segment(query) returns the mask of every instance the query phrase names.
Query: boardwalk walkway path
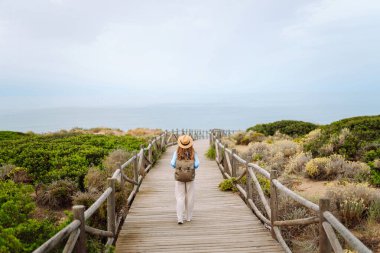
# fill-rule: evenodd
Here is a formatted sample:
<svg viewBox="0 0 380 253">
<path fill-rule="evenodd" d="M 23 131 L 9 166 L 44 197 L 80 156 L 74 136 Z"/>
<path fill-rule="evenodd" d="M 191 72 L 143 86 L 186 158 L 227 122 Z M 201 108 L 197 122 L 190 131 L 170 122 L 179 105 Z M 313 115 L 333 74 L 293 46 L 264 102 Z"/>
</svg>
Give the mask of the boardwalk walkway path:
<svg viewBox="0 0 380 253">
<path fill-rule="evenodd" d="M 208 140 L 197 140 L 194 145 L 200 160 L 200 167 L 197 171 L 196 178 L 195 204 L 192 222 L 186 222 L 182 225 L 178 225 L 175 210 L 174 184 L 173 171 L 169 165 L 172 153 L 177 146 L 170 147 L 146 177 L 130 209 L 117 241 L 116 246 L 116 253 L 133 252 L 263 252 L 283 252 L 282 248 L 271 236 L 269 232 L 256 217 L 237 194 L 229 192 L 223 192 L 218 189 L 219 182 L 223 179 L 215 161 L 208 160 L 204 155 L 208 147 Z"/>
</svg>

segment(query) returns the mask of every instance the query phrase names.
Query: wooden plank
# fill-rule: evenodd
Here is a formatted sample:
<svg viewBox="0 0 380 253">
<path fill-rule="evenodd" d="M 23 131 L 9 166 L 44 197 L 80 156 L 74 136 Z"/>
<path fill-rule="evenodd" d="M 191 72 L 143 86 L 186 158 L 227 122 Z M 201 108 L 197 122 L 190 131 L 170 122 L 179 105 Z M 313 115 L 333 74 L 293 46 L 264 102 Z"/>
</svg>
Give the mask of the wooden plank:
<svg viewBox="0 0 380 253">
<path fill-rule="evenodd" d="M 176 208 L 176 202 L 174 192 L 174 171 L 170 166 L 170 160 L 176 146 L 170 147 L 162 157 L 146 176 L 129 210 L 128 215 L 122 227 L 116 243 L 116 252 L 254 252 L 283 252 L 281 246 L 271 238 L 270 233 L 241 199 L 237 193 L 223 192 L 218 189 L 218 185 L 223 179 L 216 163 L 205 158 L 204 154 L 208 148 L 209 141 L 206 139 L 193 142 L 200 161 L 200 167 L 196 170 L 195 189 L 195 204 L 192 222 L 186 222 L 182 225 L 177 225 Z"/>
</svg>

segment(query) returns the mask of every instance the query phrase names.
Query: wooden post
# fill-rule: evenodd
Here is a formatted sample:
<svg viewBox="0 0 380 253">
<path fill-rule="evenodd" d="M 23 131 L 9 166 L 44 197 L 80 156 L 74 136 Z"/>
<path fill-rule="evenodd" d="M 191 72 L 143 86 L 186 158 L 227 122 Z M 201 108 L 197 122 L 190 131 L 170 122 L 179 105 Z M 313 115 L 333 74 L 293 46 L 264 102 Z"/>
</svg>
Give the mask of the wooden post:
<svg viewBox="0 0 380 253">
<path fill-rule="evenodd" d="M 125 185 L 125 180 L 123 174 L 123 170 L 121 166 L 121 164 L 119 168 L 120 170 L 120 187 L 122 192 L 123 192 Z"/>
<path fill-rule="evenodd" d="M 107 178 L 107 184 L 109 185 L 107 186 L 112 188 L 112 192 L 110 194 L 107 199 L 107 230 L 113 234 L 115 237 L 116 231 L 116 223 L 115 204 L 115 179 L 113 178 Z"/>
<path fill-rule="evenodd" d="M 248 161 L 246 161 L 246 186 L 247 196 L 247 200 L 250 199 L 252 199 L 253 191 L 253 184 L 251 176 L 249 172 L 248 171 Z M 248 203 L 247 203 L 248 205 L 250 204 Z"/>
<path fill-rule="evenodd" d="M 162 152 L 166 147 L 167 142 L 165 141 L 167 141 L 166 138 L 167 137 L 162 137 L 161 142 L 161 146 L 160 151 Z"/>
<path fill-rule="evenodd" d="M 225 150 L 225 146 L 222 146 L 222 147 L 219 153 L 222 164 L 224 168 L 224 171 L 228 173 L 226 174 L 230 174 L 228 175 L 231 176 L 231 172 L 229 167 L 227 163 L 227 159 L 225 158 L 226 154 Z"/>
<path fill-rule="evenodd" d="M 140 175 L 144 176 L 145 172 L 144 174 L 145 169 L 144 156 L 144 146 L 142 143 L 140 146 L 141 158 L 138 158 L 142 160 L 139 160 L 138 168 L 139 174 Z"/>
<path fill-rule="evenodd" d="M 271 170 L 270 175 L 270 203 L 271 215 L 270 219 L 271 223 L 271 232 L 272 238 L 276 239 L 276 236 L 274 230 L 274 223 L 277 219 L 278 221 L 278 196 L 276 187 L 273 182 L 274 179 L 277 179 L 277 171 L 275 170 Z"/>
<path fill-rule="evenodd" d="M 165 131 L 165 135 L 163 137 L 163 142 L 166 147 L 167 144 L 167 139 L 168 133 L 169 132 Z"/>
<path fill-rule="evenodd" d="M 134 179 L 135 182 L 138 182 L 139 173 L 138 166 L 138 154 L 135 150 L 134 152 L 134 156 L 135 156 L 133 167 Z"/>
<path fill-rule="evenodd" d="M 330 205 L 330 200 L 326 198 L 322 198 L 320 199 L 319 200 L 319 209 L 320 207 L 319 216 L 319 252 L 322 253 L 328 253 L 332 252 L 331 247 L 331 245 L 327 236 L 326 232 L 323 227 L 322 223 L 327 220 L 323 217 L 323 213 L 326 211 L 329 211 Z"/>
<path fill-rule="evenodd" d="M 232 149 L 231 158 L 231 171 L 232 169 L 231 173 L 232 175 L 230 176 L 235 177 L 237 176 L 236 168 L 238 166 L 236 166 L 237 164 L 235 160 L 234 155 L 236 153 L 236 149 L 234 148 Z"/>
<path fill-rule="evenodd" d="M 85 253 L 87 252 L 86 241 L 85 222 L 84 214 L 85 208 L 83 205 L 76 205 L 72 207 L 74 219 L 79 220 L 81 223 L 79 229 L 80 229 L 80 233 L 75 247 L 75 252 L 78 253 Z"/>
<path fill-rule="evenodd" d="M 152 144 L 148 150 L 148 160 L 151 162 L 149 163 L 153 163 L 152 148 Z"/>
</svg>

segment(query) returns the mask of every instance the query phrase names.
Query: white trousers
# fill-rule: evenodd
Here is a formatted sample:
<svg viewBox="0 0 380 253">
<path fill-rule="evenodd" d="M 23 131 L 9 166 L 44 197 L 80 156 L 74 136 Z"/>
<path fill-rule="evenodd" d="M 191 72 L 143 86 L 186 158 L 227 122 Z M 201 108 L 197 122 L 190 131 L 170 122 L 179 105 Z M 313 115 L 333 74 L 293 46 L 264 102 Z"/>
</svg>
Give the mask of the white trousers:
<svg viewBox="0 0 380 253">
<path fill-rule="evenodd" d="M 187 183 L 183 182 L 175 181 L 175 190 L 176 204 L 177 218 L 179 222 L 182 222 L 184 218 L 185 219 L 191 222 L 194 204 L 195 181 L 185 182 Z"/>
</svg>

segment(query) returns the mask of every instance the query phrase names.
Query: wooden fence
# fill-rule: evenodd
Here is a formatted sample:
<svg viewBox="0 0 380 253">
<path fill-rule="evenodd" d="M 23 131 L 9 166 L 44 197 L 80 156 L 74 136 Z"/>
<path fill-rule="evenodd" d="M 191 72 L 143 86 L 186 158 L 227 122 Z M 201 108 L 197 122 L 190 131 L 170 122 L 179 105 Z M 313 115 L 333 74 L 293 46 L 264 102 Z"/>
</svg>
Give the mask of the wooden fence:
<svg viewBox="0 0 380 253">
<path fill-rule="evenodd" d="M 264 224 L 271 229 L 272 237 L 278 241 L 286 252 L 291 252 L 281 233 L 280 227 L 300 225 L 319 224 L 319 253 L 328 253 L 333 251 L 336 253 L 343 253 L 342 247 L 337 239 L 336 232 L 355 250 L 360 253 L 367 253 L 372 252 L 341 223 L 329 210 L 330 204 L 330 200 L 325 198 L 319 199 L 319 206 L 297 194 L 282 184 L 277 178 L 277 171 L 273 169 L 270 173 L 254 163 L 250 163 L 242 158 L 237 154 L 235 149 L 228 149 L 221 141 L 221 137 L 230 134 L 231 130 L 218 130 L 216 129 L 210 132 L 210 145 L 215 147 L 216 155 L 216 161 L 224 178 L 235 178 L 234 183 L 240 193 L 247 204 Z M 279 200 L 278 196 L 280 192 L 309 209 L 315 214 L 313 217 L 290 220 L 279 220 L 278 205 Z M 270 200 L 267 199 L 256 175 L 257 173 L 270 181 Z M 263 206 L 264 212 L 263 214 L 253 200 L 253 191 L 254 187 Z M 243 171 L 238 177 L 237 170 L 239 165 L 244 167 Z M 240 182 L 244 175 L 246 175 L 246 184 L 244 185 Z"/>
<path fill-rule="evenodd" d="M 117 238 L 118 232 L 123 222 L 127 215 L 128 209 L 139 190 L 139 188 L 145 176 L 149 171 L 160 154 L 165 151 L 166 147 L 176 145 L 179 134 L 188 134 L 192 136 L 194 140 L 208 138 L 210 130 L 186 129 L 165 131 L 165 132 L 151 140 L 146 148 L 142 146 L 139 152 L 134 154 L 130 159 L 123 164 L 113 173 L 112 177 L 107 179 L 107 183 L 108 187 L 94 203 L 86 210 L 83 205 L 76 205 L 72 207 L 74 219 L 71 223 L 57 233 L 33 252 L 36 253 L 46 253 L 56 248 L 67 239 L 63 252 L 68 253 L 72 252 L 83 253 L 87 253 L 86 242 L 86 235 L 89 234 L 108 238 L 106 245 L 113 245 Z M 122 189 L 126 182 L 134 185 L 133 189 L 127 199 L 127 206 L 117 213 L 115 209 L 115 187 L 116 181 L 119 181 Z M 86 221 L 91 218 L 93 214 L 97 211 L 104 202 L 106 202 L 107 208 L 107 230 L 103 230 L 86 225 Z M 129 178 L 123 171 L 129 166 L 133 166 L 133 178 Z"/>
</svg>

